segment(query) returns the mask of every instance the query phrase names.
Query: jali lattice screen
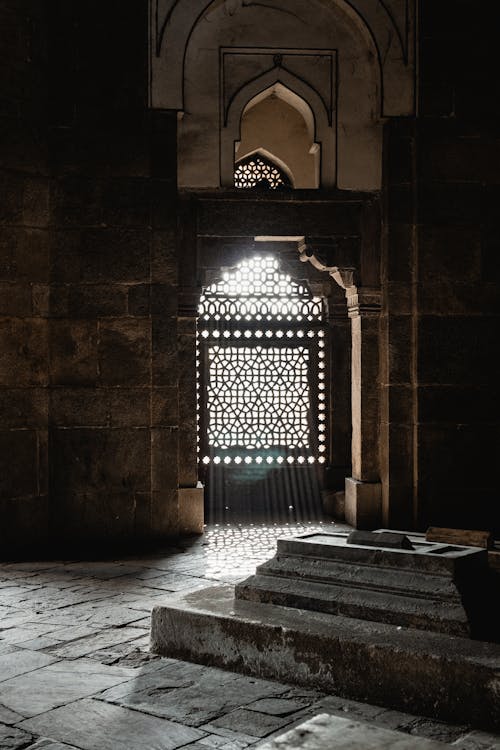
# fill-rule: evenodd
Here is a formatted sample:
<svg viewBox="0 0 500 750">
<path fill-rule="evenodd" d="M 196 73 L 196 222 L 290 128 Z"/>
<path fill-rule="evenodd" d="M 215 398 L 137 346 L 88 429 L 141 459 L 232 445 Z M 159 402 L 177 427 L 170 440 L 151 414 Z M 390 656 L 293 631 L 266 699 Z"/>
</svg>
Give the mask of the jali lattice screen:
<svg viewBox="0 0 500 750">
<path fill-rule="evenodd" d="M 278 261 L 272 257 L 257 257 L 241 263 L 236 269 L 224 274 L 222 281 L 212 285 L 203 294 L 199 308 L 200 394 L 199 422 L 200 457 L 203 464 L 254 464 L 312 463 L 325 461 L 326 437 L 325 334 L 321 299 L 312 297 L 307 288 L 279 272 Z"/>
</svg>

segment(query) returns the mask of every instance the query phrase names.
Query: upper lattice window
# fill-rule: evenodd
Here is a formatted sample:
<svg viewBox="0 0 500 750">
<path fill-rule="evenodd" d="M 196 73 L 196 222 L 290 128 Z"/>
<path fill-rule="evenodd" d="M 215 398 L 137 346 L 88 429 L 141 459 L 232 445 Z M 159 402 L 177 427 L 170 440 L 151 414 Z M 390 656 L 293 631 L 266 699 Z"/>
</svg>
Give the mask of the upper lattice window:
<svg viewBox="0 0 500 750">
<path fill-rule="evenodd" d="M 312 297 L 304 285 L 291 281 L 290 277 L 278 273 L 278 261 L 271 257 L 262 258 L 256 257 L 240 264 L 235 270 L 225 273 L 222 281 L 212 285 L 206 290 L 201 299 L 199 313 L 202 320 L 218 320 L 293 321 L 322 321 L 322 299 Z"/>
<path fill-rule="evenodd" d="M 275 164 L 259 155 L 255 154 L 240 161 L 236 166 L 234 178 L 234 184 L 236 188 L 280 189 L 293 187 L 290 180 L 284 171 L 280 170 Z"/>
</svg>

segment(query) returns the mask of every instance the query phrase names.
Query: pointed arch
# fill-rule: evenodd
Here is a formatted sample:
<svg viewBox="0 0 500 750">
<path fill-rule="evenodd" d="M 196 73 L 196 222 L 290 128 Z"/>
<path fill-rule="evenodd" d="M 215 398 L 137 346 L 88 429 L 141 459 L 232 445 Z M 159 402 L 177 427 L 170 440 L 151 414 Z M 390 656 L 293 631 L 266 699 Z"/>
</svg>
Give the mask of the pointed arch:
<svg viewBox="0 0 500 750">
<path fill-rule="evenodd" d="M 233 184 L 235 143 L 239 141 L 241 136 L 241 122 L 244 112 L 274 93 L 299 112 L 311 134 L 313 144 L 318 143 L 321 149 L 320 183 L 326 187 L 334 186 L 336 179 L 336 146 L 335 129 L 332 125 L 326 105 L 317 91 L 285 68 L 276 66 L 251 80 L 241 87 L 232 98 L 224 115 L 224 121 L 221 133 L 221 185 L 229 186 Z"/>
</svg>

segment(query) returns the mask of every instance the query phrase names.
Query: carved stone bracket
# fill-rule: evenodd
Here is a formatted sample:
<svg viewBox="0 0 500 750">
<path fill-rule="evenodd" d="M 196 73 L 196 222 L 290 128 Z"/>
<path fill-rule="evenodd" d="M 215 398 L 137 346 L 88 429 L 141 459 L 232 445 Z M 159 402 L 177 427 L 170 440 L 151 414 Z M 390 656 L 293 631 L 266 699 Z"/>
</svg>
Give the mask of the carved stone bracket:
<svg viewBox="0 0 500 750">
<path fill-rule="evenodd" d="M 301 262 L 310 262 L 313 267 L 322 272 L 328 273 L 342 289 L 347 290 L 355 287 L 355 267 L 340 267 L 331 263 L 334 257 L 328 257 L 334 255 L 336 247 L 333 242 L 330 246 L 318 247 L 313 247 L 305 243 L 301 243 L 298 248 Z"/>
<path fill-rule="evenodd" d="M 298 246 L 300 261 L 305 262 L 310 262 L 313 267 L 322 272 L 328 273 L 345 292 L 349 317 L 368 316 L 379 315 L 381 308 L 381 291 L 374 288 L 365 288 L 358 286 L 356 275 L 356 269 L 352 267 L 340 267 L 333 264 L 336 249 L 334 243 L 323 246 L 313 246 L 304 242 Z"/>
</svg>

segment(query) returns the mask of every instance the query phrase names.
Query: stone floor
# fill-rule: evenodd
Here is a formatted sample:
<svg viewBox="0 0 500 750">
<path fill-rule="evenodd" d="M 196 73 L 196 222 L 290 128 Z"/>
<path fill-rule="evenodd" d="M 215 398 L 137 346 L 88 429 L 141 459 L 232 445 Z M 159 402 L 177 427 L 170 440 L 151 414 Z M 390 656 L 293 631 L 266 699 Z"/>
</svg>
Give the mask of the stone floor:
<svg viewBox="0 0 500 750">
<path fill-rule="evenodd" d="M 500 749 L 500 737 L 466 727 L 450 725 L 322 693 L 160 657 L 148 653 L 149 617 L 152 605 L 163 601 L 171 593 L 206 586 L 212 581 L 234 582 L 254 571 L 255 565 L 273 555 L 276 537 L 331 526 L 326 524 L 222 526 L 207 527 L 204 536 L 185 541 L 178 547 L 161 553 L 116 560 L 83 561 L 77 560 L 0 564 L 0 749 L 69 750 L 76 747 L 85 750 L 172 750 L 176 748 L 232 750 L 256 745 L 318 713 L 330 713 L 441 741 L 461 750 Z"/>
</svg>

